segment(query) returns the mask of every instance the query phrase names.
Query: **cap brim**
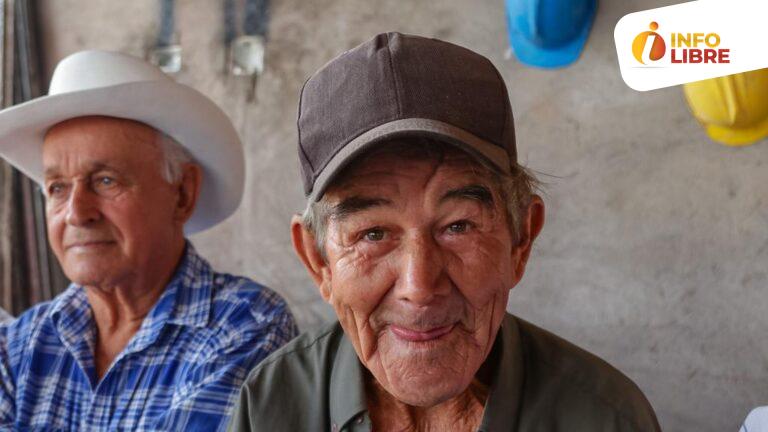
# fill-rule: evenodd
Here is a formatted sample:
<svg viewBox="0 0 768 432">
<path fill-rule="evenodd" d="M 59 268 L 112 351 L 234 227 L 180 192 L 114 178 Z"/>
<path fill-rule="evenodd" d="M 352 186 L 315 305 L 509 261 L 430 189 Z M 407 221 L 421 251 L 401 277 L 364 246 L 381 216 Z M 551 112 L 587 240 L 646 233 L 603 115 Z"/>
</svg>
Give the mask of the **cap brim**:
<svg viewBox="0 0 768 432">
<path fill-rule="evenodd" d="M 235 211 L 241 201 L 245 177 L 244 155 L 239 136 L 225 113 L 206 97 L 190 87 L 164 80 L 137 82 L 41 97 L 0 111 L 0 156 L 39 184 L 43 184 L 42 148 L 44 137 L 49 128 L 60 122 L 77 117 L 95 115 L 123 118 L 142 122 L 172 137 L 186 148 L 203 169 L 203 182 L 195 211 L 185 226 L 185 233 L 190 234 L 207 229 L 225 219 Z"/>
<path fill-rule="evenodd" d="M 512 49 L 515 55 L 521 63 L 531 66 L 543 68 L 556 68 L 568 66 L 577 60 L 582 52 L 589 36 L 596 12 L 596 6 L 593 6 L 589 13 L 588 18 L 579 34 L 571 41 L 563 45 L 555 47 L 543 47 L 534 43 L 527 37 L 521 33 L 513 26 L 509 23 L 509 36 Z"/>
<path fill-rule="evenodd" d="M 468 153 L 487 166 L 499 172 L 509 173 L 511 168 L 511 162 L 508 154 L 504 149 L 465 130 L 441 121 L 422 118 L 410 118 L 397 120 L 380 125 L 362 134 L 340 149 L 330 160 L 315 180 L 312 190 L 308 196 L 309 202 L 314 202 L 320 199 L 336 176 L 353 160 L 372 146 L 381 142 L 404 136 L 432 138 L 456 147 Z"/>
</svg>

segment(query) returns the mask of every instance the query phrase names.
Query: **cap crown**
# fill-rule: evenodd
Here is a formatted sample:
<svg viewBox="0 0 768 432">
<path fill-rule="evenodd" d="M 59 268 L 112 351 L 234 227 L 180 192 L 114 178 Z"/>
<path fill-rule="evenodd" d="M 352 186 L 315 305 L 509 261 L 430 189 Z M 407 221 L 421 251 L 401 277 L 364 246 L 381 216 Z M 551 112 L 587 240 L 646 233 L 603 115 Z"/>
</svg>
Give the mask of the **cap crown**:
<svg viewBox="0 0 768 432">
<path fill-rule="evenodd" d="M 499 73 L 488 59 L 463 47 L 437 40 L 395 33 L 386 33 L 342 54 L 327 64 L 306 82 L 301 94 L 298 119 L 299 149 L 305 192 L 309 194 L 317 177 L 336 153 L 353 139 L 378 126 L 401 119 L 429 119 L 447 123 L 501 148 L 508 153 L 510 162 L 516 160 L 512 115 L 506 88 Z"/>
</svg>

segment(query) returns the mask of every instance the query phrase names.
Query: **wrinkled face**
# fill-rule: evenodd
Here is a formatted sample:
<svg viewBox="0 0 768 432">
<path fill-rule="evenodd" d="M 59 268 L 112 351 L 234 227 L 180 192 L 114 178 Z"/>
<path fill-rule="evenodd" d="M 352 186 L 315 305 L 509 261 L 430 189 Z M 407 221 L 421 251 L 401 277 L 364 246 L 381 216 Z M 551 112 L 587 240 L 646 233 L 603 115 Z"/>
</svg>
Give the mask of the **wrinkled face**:
<svg viewBox="0 0 768 432">
<path fill-rule="evenodd" d="M 162 154 L 157 142 L 158 132 L 150 127 L 137 122 L 105 117 L 83 117 L 66 121 L 51 128 L 46 136 L 43 151 L 48 235 L 54 252 L 68 277 L 74 282 L 83 285 L 108 286 L 118 284 L 149 270 L 154 262 L 159 262 L 182 229 L 174 214 L 176 195 L 172 186 L 163 179 L 160 170 Z"/>
<path fill-rule="evenodd" d="M 509 292 L 519 279 L 515 269 L 519 257 L 508 227 L 504 205 L 491 179 L 462 155 L 449 153 L 443 161 L 405 159 L 385 154 L 363 160 L 325 195 L 332 208 L 328 224 L 326 248 L 328 272 L 321 285 L 321 291 L 334 308 L 361 361 L 387 391 L 401 401 L 414 406 L 433 406 L 464 391 L 489 353 L 504 314 Z"/>
</svg>

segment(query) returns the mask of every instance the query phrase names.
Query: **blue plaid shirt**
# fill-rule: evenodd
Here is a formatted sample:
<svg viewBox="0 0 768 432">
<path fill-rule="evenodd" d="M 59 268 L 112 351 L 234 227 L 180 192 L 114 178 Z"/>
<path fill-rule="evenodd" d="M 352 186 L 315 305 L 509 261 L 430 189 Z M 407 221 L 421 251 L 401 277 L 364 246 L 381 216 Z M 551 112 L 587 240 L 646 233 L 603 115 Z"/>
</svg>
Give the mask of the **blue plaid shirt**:
<svg viewBox="0 0 768 432">
<path fill-rule="evenodd" d="M 137 332 L 100 381 L 96 377 L 94 355 L 96 331 L 91 309 L 83 287 L 73 285 L 52 301 L 35 306 L 13 322 L 0 325 L 0 430 L 90 431 L 125 430 L 215 431 L 224 429 L 240 386 L 250 369 L 296 335 L 296 327 L 285 303 L 278 295 L 248 279 L 214 272 L 188 242 L 184 257 L 175 275 Z"/>
</svg>

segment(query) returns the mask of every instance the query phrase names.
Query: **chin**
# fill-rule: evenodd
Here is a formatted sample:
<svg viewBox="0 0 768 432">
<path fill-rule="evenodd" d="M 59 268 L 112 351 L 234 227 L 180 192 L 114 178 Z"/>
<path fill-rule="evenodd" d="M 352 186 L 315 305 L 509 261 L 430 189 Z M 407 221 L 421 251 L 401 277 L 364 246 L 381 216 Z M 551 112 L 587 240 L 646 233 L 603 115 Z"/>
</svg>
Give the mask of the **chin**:
<svg viewBox="0 0 768 432">
<path fill-rule="evenodd" d="M 383 338 L 378 348 L 381 362 L 377 365 L 379 369 L 374 374 L 387 392 L 408 405 L 423 407 L 434 406 L 461 394 L 468 388 L 482 361 L 474 351 L 474 346 L 462 339 L 456 340 L 456 334 L 452 333 L 455 337 L 420 343 L 404 343 L 396 338 Z"/>
<path fill-rule="evenodd" d="M 66 265 L 62 266 L 65 274 L 70 281 L 77 285 L 84 286 L 99 286 L 106 285 L 106 281 L 110 280 L 110 274 L 114 272 L 105 271 L 96 263 L 80 262 L 70 265 Z"/>
<path fill-rule="evenodd" d="M 99 275 L 86 273 L 71 273 L 65 271 L 65 274 L 70 281 L 74 284 L 81 286 L 101 286 L 103 278 L 99 277 Z"/>
</svg>

